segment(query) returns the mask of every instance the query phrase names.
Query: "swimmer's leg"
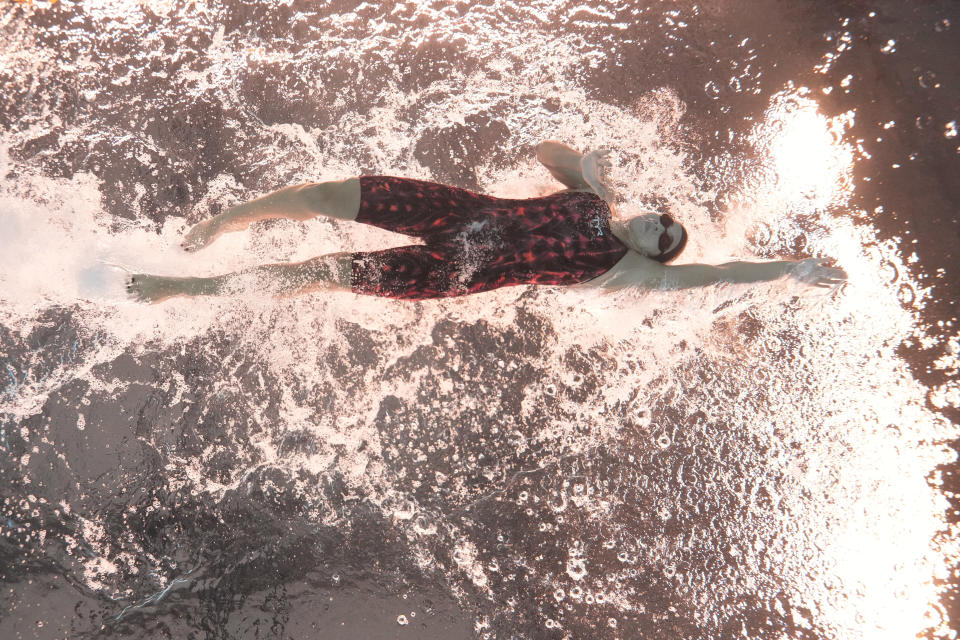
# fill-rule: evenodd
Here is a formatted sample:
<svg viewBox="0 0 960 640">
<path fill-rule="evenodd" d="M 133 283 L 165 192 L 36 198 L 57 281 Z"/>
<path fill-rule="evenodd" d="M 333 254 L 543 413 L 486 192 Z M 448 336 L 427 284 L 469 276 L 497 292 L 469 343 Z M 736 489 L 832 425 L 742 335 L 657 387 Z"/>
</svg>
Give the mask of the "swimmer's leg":
<svg viewBox="0 0 960 640">
<path fill-rule="evenodd" d="M 287 218 L 302 221 L 308 220 L 321 215 L 346 220 L 356 220 L 359 211 L 361 195 L 359 178 L 354 177 L 341 181 L 334 181 L 296 185 L 281 189 L 249 202 L 231 208 L 215 217 L 200 223 L 191 228 L 185 237 L 182 246 L 186 251 L 194 251 L 206 246 L 225 232 L 244 230 L 252 223 L 268 219 Z"/>
<path fill-rule="evenodd" d="M 154 303 L 176 296 L 219 296 L 258 291 L 265 291 L 276 297 L 292 296 L 324 288 L 349 290 L 351 286 L 352 264 L 352 253 L 337 253 L 317 257 L 302 262 L 263 265 L 237 272 L 211 277 L 176 277 L 134 273 L 127 281 L 127 291 L 136 301 Z"/>
</svg>

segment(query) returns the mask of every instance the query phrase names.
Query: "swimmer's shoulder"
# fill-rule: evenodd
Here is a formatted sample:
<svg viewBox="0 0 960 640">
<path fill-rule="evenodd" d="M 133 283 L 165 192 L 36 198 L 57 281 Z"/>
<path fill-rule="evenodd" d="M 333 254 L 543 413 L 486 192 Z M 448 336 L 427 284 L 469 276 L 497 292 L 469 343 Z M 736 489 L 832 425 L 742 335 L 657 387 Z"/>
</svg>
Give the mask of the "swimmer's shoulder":
<svg viewBox="0 0 960 640">
<path fill-rule="evenodd" d="M 625 287 L 640 285 L 645 283 L 657 281 L 663 279 L 664 265 L 643 255 L 629 248 L 627 253 L 607 271 L 599 276 L 583 283 L 578 286 L 610 290 L 621 289 Z"/>
</svg>

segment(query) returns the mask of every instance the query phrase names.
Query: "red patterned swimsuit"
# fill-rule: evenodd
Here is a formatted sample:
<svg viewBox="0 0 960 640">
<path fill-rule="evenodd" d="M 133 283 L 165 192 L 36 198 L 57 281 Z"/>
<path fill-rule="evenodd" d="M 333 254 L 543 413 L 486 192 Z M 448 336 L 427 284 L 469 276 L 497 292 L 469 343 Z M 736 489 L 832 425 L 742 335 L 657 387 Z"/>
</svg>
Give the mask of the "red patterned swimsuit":
<svg viewBox="0 0 960 640">
<path fill-rule="evenodd" d="M 502 199 L 475 193 L 468 190 L 419 180 L 384 176 L 361 176 L 361 203 L 357 221 L 423 239 L 423 244 L 353 254 L 352 285 L 354 292 L 405 299 L 418 299 L 456 296 L 520 284 L 571 285 L 592 279 L 611 269 L 629 250 L 609 230 L 609 208 L 599 196 L 585 192 L 564 192 L 534 199 Z"/>
</svg>

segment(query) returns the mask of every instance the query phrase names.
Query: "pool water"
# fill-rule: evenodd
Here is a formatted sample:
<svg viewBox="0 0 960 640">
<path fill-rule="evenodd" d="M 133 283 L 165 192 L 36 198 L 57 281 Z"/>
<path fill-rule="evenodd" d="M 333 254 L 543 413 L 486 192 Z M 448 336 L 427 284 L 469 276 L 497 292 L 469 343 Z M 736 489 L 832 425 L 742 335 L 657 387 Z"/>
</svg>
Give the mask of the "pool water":
<svg viewBox="0 0 960 640">
<path fill-rule="evenodd" d="M 952 2 L 594 2 L 238 2 L 38 1 L 0 3 L 0 374 L 0 638 L 860 638 L 957 637 L 959 337 L 956 325 L 960 87 L 956 8 Z M 445 301 L 403 302 L 329 291 L 275 301 L 264 293 L 138 305 L 124 296 L 125 269 L 176 275 L 221 273 L 259 264 L 409 242 L 385 231 L 332 220 L 263 222 L 190 255 L 178 243 L 189 226 L 229 206 L 291 183 L 387 173 L 443 182 L 505 197 L 531 197 L 562 188 L 534 158 L 533 145 L 551 137 L 581 149 L 611 148 L 623 216 L 665 206 L 691 233 L 681 263 L 828 256 L 850 274 L 842 290 L 812 291 L 793 281 L 689 291 L 594 293 L 580 289 L 517 287 Z"/>
</svg>

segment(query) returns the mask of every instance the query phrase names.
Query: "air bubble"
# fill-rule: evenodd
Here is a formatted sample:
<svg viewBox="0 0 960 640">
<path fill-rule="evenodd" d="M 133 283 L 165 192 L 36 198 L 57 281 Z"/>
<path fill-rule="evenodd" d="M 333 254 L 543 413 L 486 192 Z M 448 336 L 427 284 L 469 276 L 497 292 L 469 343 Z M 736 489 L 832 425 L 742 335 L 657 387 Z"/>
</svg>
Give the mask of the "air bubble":
<svg viewBox="0 0 960 640">
<path fill-rule="evenodd" d="M 406 626 L 408 624 L 408 620 L 406 616 L 402 614 L 397 617 L 397 623 L 402 626 Z"/>
<path fill-rule="evenodd" d="M 428 535 L 436 533 L 437 530 L 434 521 L 429 517 L 425 515 L 418 515 L 414 522 L 414 528 L 417 533 Z"/>
<path fill-rule="evenodd" d="M 770 353 L 776 355 L 780 354 L 782 350 L 782 344 L 780 340 L 774 336 L 770 336 L 764 343 L 766 350 Z"/>
<path fill-rule="evenodd" d="M 794 252 L 799 253 L 807 253 L 807 249 L 809 241 L 807 234 L 803 233 L 798 236 L 792 240 L 791 244 L 791 248 Z"/>
<path fill-rule="evenodd" d="M 556 492 L 554 496 L 548 503 L 551 509 L 555 512 L 561 512 L 566 509 L 567 503 L 566 496 L 561 492 Z"/>
<path fill-rule="evenodd" d="M 912 287 L 909 284 L 905 283 L 898 288 L 897 296 L 900 302 L 905 306 L 911 306 L 915 300 L 915 293 Z"/>
<path fill-rule="evenodd" d="M 756 384 L 761 387 L 765 387 L 770 380 L 770 372 L 763 367 L 755 367 L 752 372 L 751 376 Z"/>
<path fill-rule="evenodd" d="M 926 621 L 930 628 L 939 628 L 941 625 L 950 620 L 950 616 L 940 603 L 933 602 L 930 606 L 926 616 Z"/>
<path fill-rule="evenodd" d="M 553 384 L 548 384 L 544 389 L 545 394 L 551 397 L 556 396 L 557 392 L 557 387 Z"/>
<path fill-rule="evenodd" d="M 409 520 L 414 517 L 415 511 L 414 504 L 410 501 L 405 501 L 401 502 L 393 513 L 394 517 L 400 520 Z"/>
<path fill-rule="evenodd" d="M 611 617 L 612 618 L 608 618 L 607 625 L 611 628 L 616 629 L 618 624 L 616 619 Z"/>
<path fill-rule="evenodd" d="M 927 70 L 920 74 L 917 79 L 920 86 L 926 89 L 938 88 L 939 84 L 936 80 L 936 75 L 931 71 Z"/>
<path fill-rule="evenodd" d="M 658 446 L 662 449 L 665 449 L 669 447 L 671 443 L 670 437 L 665 434 L 662 434 L 658 437 L 657 442 Z"/>
<path fill-rule="evenodd" d="M 554 592 L 554 598 L 559 602 L 563 601 L 566 595 L 563 589 L 558 588 Z"/>
<path fill-rule="evenodd" d="M 769 245 L 773 237 L 773 234 L 770 226 L 760 221 L 755 227 L 753 231 L 753 242 L 759 247 L 765 247 Z"/>
<path fill-rule="evenodd" d="M 636 418 L 639 427 L 645 427 L 649 426 L 652 422 L 652 413 L 648 408 L 644 407 L 639 407 L 635 410 L 634 414 Z"/>
<path fill-rule="evenodd" d="M 879 270 L 882 279 L 889 284 L 895 283 L 899 278 L 899 271 L 896 265 L 891 260 L 884 260 L 881 264 Z"/>
<path fill-rule="evenodd" d="M 567 573 L 570 578 L 575 581 L 578 581 L 582 579 L 586 576 L 587 572 L 584 561 L 579 559 L 568 559 L 567 566 Z"/>
<path fill-rule="evenodd" d="M 664 567 L 664 574 L 669 578 L 674 577 L 676 573 L 676 569 L 674 565 L 668 565 Z"/>
</svg>

